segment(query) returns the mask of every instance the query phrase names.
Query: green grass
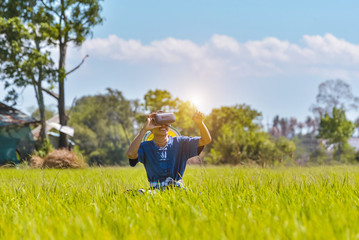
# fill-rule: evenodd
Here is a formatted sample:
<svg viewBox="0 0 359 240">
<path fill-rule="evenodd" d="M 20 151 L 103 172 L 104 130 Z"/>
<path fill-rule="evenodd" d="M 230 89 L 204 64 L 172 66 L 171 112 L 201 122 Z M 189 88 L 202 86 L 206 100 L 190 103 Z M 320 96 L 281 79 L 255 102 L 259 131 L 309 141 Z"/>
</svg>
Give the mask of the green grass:
<svg viewBox="0 0 359 240">
<path fill-rule="evenodd" d="M 0 169 L 0 239 L 159 239 L 359 239 L 359 166 L 339 166 L 334 167 L 261 169 L 249 168 L 213 167 L 202 168 L 198 167 L 188 168 L 184 178 L 185 183 L 189 190 L 171 190 L 154 194 L 136 195 L 123 192 L 127 189 L 138 189 L 147 186 L 144 168 L 97 168 L 81 170 L 56 170 Z"/>
</svg>

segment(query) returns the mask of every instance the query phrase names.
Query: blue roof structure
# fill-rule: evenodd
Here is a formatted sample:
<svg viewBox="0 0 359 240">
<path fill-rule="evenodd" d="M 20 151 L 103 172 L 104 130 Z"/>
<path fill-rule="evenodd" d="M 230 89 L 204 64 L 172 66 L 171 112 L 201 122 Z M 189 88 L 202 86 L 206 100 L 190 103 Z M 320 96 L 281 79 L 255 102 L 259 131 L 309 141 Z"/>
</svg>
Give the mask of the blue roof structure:
<svg viewBox="0 0 359 240">
<path fill-rule="evenodd" d="M 0 102 L 0 127 L 4 126 L 13 125 L 21 125 L 26 124 L 39 122 L 37 120 L 16 109 L 15 109 Z"/>
</svg>

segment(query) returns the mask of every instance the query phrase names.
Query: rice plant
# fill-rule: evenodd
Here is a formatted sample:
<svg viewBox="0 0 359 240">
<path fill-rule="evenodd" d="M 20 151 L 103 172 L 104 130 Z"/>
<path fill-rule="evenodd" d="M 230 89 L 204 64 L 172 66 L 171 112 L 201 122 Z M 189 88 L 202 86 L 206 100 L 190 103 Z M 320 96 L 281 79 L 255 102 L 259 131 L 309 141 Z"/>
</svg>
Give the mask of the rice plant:
<svg viewBox="0 0 359 240">
<path fill-rule="evenodd" d="M 187 190 L 176 189 L 140 194 L 136 190 L 147 187 L 146 175 L 143 167 L 129 168 L 93 168 L 73 170 L 29 169 L 0 169 L 0 239 L 182 239 L 359 239 L 359 166 L 336 166 L 334 167 L 292 168 L 279 168 L 271 169 L 228 167 L 191 167 L 187 169 L 184 179 Z"/>
</svg>

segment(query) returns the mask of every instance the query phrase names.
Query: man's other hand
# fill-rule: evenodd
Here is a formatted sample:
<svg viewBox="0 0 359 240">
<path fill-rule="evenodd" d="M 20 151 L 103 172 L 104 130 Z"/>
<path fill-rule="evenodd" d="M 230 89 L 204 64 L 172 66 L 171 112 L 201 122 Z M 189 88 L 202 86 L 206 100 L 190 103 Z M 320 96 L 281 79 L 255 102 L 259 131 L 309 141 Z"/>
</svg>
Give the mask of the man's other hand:
<svg viewBox="0 0 359 240">
<path fill-rule="evenodd" d="M 195 112 L 192 118 L 192 119 L 197 125 L 202 123 L 203 121 L 203 114 L 197 110 L 195 110 Z"/>
</svg>

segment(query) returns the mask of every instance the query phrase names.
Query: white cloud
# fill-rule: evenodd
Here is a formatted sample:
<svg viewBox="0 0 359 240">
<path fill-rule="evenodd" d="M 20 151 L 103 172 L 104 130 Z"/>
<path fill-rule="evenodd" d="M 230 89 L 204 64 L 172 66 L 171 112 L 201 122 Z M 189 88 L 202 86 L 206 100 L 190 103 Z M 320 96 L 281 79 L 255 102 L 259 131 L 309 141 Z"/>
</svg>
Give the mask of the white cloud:
<svg viewBox="0 0 359 240">
<path fill-rule="evenodd" d="M 88 53 L 92 58 L 126 62 L 134 64 L 154 64 L 175 66 L 180 65 L 185 67 L 188 71 L 199 76 L 222 78 L 229 77 L 249 77 L 287 75 L 298 73 L 314 74 L 323 77 L 333 74 L 332 78 L 344 76 L 348 78 L 358 77 L 359 73 L 356 66 L 359 62 L 359 45 L 351 43 L 330 34 L 311 36 L 307 35 L 303 36 L 302 45 L 295 44 L 272 37 L 256 41 L 250 41 L 242 43 L 229 36 L 216 34 L 205 44 L 199 45 L 191 41 L 171 38 L 144 44 L 137 40 L 126 40 L 114 35 L 104 39 L 94 39 L 86 41 L 81 50 L 83 55 Z M 333 76 L 337 73 L 341 76 Z"/>
<path fill-rule="evenodd" d="M 202 102 L 207 102 L 207 110 L 223 105 L 246 102 L 270 114 L 291 114 L 297 111 L 300 107 L 306 111 L 315 98 L 315 90 L 320 81 L 339 78 L 352 82 L 352 86 L 359 88 L 355 80 L 359 79 L 359 44 L 352 43 L 329 34 L 311 36 L 305 35 L 298 44 L 272 37 L 244 42 L 240 42 L 229 36 L 215 34 L 203 44 L 198 44 L 192 41 L 173 38 L 168 38 L 144 44 L 140 40 L 124 39 L 112 34 L 107 38 L 97 38 L 86 41 L 81 48 L 69 47 L 66 66 L 68 71 L 78 65 L 86 54 L 91 55 L 82 66 L 69 77 L 66 85 L 67 105 L 71 104 L 73 98 L 86 94 L 95 94 L 109 87 L 122 90 L 129 99 L 141 98 L 148 89 L 166 89 L 182 99 L 189 99 L 194 95 L 202 96 Z M 50 49 L 56 62 L 58 58 L 58 50 Z M 24 105 L 30 104 L 29 97 L 23 99 Z M 28 96 L 33 96 L 30 87 Z M 0 96 L 5 93 L 0 91 Z M 36 105 L 35 101 L 30 105 Z"/>
<path fill-rule="evenodd" d="M 116 60 L 135 62 L 137 63 L 147 61 L 155 61 L 169 63 L 174 63 L 202 58 L 200 47 L 188 40 L 179 40 L 172 38 L 168 38 L 161 41 L 154 41 L 149 45 L 143 45 L 139 40 L 123 40 L 115 35 L 111 35 L 106 39 L 98 39 L 88 40 L 83 47 L 83 52 L 88 52 L 94 56 L 104 58 Z"/>
<path fill-rule="evenodd" d="M 239 54 L 238 53 L 240 52 L 240 45 L 235 39 L 228 36 L 222 35 L 217 35 L 217 34 L 213 36 L 210 41 L 213 45 L 213 47 L 221 50 L 230 52 Z"/>
<path fill-rule="evenodd" d="M 305 35 L 303 38 L 304 41 L 313 52 L 316 58 L 318 64 L 324 63 L 322 64 L 345 65 L 350 65 L 359 63 L 359 46 L 348 42 L 342 39 L 339 39 L 334 36 L 330 34 L 326 34 L 324 37 L 320 36 L 311 36 Z"/>
</svg>

